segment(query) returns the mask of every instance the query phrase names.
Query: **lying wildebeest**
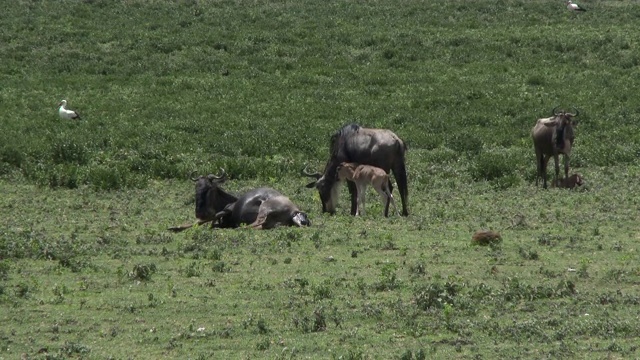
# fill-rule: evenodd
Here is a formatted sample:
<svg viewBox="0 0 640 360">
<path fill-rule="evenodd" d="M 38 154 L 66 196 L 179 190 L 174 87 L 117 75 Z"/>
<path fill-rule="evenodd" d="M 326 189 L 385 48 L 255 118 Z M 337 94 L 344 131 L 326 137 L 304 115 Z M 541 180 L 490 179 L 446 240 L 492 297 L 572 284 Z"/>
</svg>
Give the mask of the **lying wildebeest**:
<svg viewBox="0 0 640 360">
<path fill-rule="evenodd" d="M 572 174 L 570 177 L 566 178 L 559 179 L 556 183 L 552 183 L 552 187 L 572 189 L 583 185 L 584 183 L 584 179 L 581 174 L 577 173 L 576 174 Z"/>
<path fill-rule="evenodd" d="M 187 224 L 168 229 L 177 232 L 182 231 L 190 227 L 210 222 L 212 227 L 227 228 L 234 228 L 246 224 L 254 228 L 267 229 L 280 225 L 295 226 L 307 226 L 311 224 L 306 214 L 302 211 L 285 196 L 272 188 L 260 188 L 249 191 L 239 197 L 232 196 L 218 186 L 226 179 L 226 174 L 223 169 L 223 174 L 219 176 L 211 175 L 191 179 L 196 182 L 196 216 L 199 220 L 194 224 Z"/>
<path fill-rule="evenodd" d="M 547 189 L 547 174 L 546 169 L 549 158 L 553 155 L 555 164 L 555 171 L 554 184 L 559 177 L 559 154 L 563 154 L 565 178 L 568 177 L 570 157 L 573 143 L 575 138 L 574 133 L 574 126 L 576 123 L 573 118 L 579 115 L 578 110 L 574 108 L 575 113 L 570 113 L 562 111 L 556 112 L 557 107 L 552 110 L 553 117 L 538 119 L 531 133 L 535 149 L 537 170 L 536 187 L 541 176 L 543 180 L 543 187 Z"/>
<path fill-rule="evenodd" d="M 330 156 L 323 173 L 310 173 L 303 169 L 301 174 L 317 179 L 306 186 L 309 188 L 316 187 L 319 192 L 323 212 L 335 213 L 338 199 L 338 180 L 336 176 L 336 169 L 343 162 L 353 162 L 377 167 L 382 169 L 386 172 L 393 171 L 399 190 L 402 203 L 402 216 L 408 216 L 407 204 L 408 198 L 407 178 L 405 160 L 406 145 L 398 136 L 388 129 L 377 129 L 363 128 L 356 124 L 350 124 L 344 126 L 331 137 L 330 146 Z M 350 181 L 346 181 L 351 195 L 351 215 L 355 215 L 357 207 L 357 192 L 356 185 Z M 388 216 L 388 203 L 385 207 L 385 216 Z M 392 191 L 392 185 L 389 181 L 389 190 Z"/>
<path fill-rule="evenodd" d="M 243 224 L 249 224 L 252 228 L 269 229 L 279 225 L 290 226 L 309 226 L 311 223 L 306 213 L 302 212 L 291 200 L 277 191 L 271 188 L 259 188 L 247 192 L 238 198 L 236 202 L 228 205 L 227 207 L 216 215 L 216 220 L 219 219 L 225 224 L 231 227 L 237 227 Z"/>
<path fill-rule="evenodd" d="M 344 162 L 337 167 L 337 175 L 339 180 L 348 180 L 356 183 L 357 193 L 357 202 L 356 215 L 365 215 L 365 202 L 367 186 L 371 184 L 381 197 L 384 209 L 388 209 L 389 203 L 393 205 L 395 213 L 398 213 L 389 185 L 390 183 L 389 176 L 383 169 L 367 165 L 363 165 L 355 163 L 350 163 Z"/>
</svg>

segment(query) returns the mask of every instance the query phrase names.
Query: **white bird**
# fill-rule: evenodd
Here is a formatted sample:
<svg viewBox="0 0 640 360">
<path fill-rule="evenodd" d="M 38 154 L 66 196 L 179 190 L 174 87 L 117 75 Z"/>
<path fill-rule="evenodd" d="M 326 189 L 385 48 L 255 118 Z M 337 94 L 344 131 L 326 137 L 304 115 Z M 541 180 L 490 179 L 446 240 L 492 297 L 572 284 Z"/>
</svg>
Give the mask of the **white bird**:
<svg viewBox="0 0 640 360">
<path fill-rule="evenodd" d="M 66 100 L 62 100 L 59 104 L 59 116 L 63 119 L 76 119 L 81 120 L 81 118 L 79 114 L 75 111 L 66 109 L 67 102 Z"/>
<path fill-rule="evenodd" d="M 585 12 L 586 10 L 578 5 L 578 4 L 573 3 L 571 0 L 567 0 L 566 2 L 567 6 L 567 9 L 573 12 Z"/>
</svg>

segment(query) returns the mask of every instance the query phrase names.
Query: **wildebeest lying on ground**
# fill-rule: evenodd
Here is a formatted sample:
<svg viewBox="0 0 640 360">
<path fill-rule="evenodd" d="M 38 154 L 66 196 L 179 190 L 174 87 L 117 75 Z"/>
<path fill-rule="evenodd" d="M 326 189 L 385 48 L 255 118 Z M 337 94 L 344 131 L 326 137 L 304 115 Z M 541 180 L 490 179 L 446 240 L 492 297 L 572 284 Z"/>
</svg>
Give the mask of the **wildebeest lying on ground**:
<svg viewBox="0 0 640 360">
<path fill-rule="evenodd" d="M 558 181 L 559 175 L 559 154 L 563 154 L 565 177 L 566 179 L 568 176 L 571 151 L 575 137 L 574 134 L 575 117 L 579 115 L 578 110 L 574 108 L 576 113 L 569 113 L 564 111 L 556 112 L 557 107 L 552 110 L 553 117 L 538 119 L 531 132 L 536 156 L 536 164 L 537 168 L 536 187 L 541 176 L 543 180 L 543 187 L 547 189 L 547 174 L 546 170 L 548 161 L 551 156 L 554 156 L 555 170 L 554 184 Z"/>
<path fill-rule="evenodd" d="M 323 173 L 310 173 L 303 169 L 301 175 L 313 177 L 317 180 L 307 184 L 308 189 L 314 187 L 318 189 L 322 205 L 322 212 L 335 213 L 338 200 L 338 180 L 336 176 L 336 169 L 342 162 L 351 162 L 373 166 L 383 169 L 386 173 L 393 172 L 399 190 L 402 203 L 402 216 L 408 216 L 408 192 L 405 159 L 406 145 L 398 136 L 388 129 L 377 129 L 363 128 L 356 124 L 350 124 L 344 126 L 331 136 L 330 147 L 330 156 Z M 351 215 L 356 215 L 357 203 L 356 196 L 357 192 L 356 185 L 350 181 L 346 181 L 351 195 Z M 388 215 L 388 204 L 385 208 L 385 216 Z M 389 181 L 389 190 L 392 191 L 392 186 Z"/>
<path fill-rule="evenodd" d="M 238 227 L 245 223 L 252 227 L 262 229 L 269 229 L 280 225 L 287 226 L 309 226 L 311 223 L 306 213 L 302 212 L 291 200 L 276 190 L 264 187 L 248 191 L 237 199 L 237 201 L 229 205 L 223 210 L 216 215 L 214 221 L 219 220 L 227 227 Z"/>
<path fill-rule="evenodd" d="M 280 225 L 293 226 L 307 226 L 311 224 L 306 214 L 302 211 L 285 196 L 272 188 L 260 188 L 251 190 L 238 197 L 228 193 L 219 187 L 226 179 L 226 174 L 223 169 L 223 175 L 217 176 L 211 174 L 191 179 L 195 182 L 196 198 L 196 217 L 198 221 L 193 224 L 187 224 L 170 228 L 168 229 L 175 232 L 182 231 L 195 225 L 200 225 L 211 221 L 211 227 L 228 228 L 235 228 L 247 224 L 254 228 L 267 229 Z"/>
<path fill-rule="evenodd" d="M 356 183 L 357 193 L 357 202 L 356 215 L 365 215 L 365 202 L 367 186 L 371 184 L 381 197 L 383 205 L 383 209 L 388 209 L 390 202 L 393 206 L 395 213 L 398 213 L 389 185 L 390 181 L 389 176 L 385 171 L 379 168 L 368 165 L 363 165 L 355 163 L 350 163 L 344 162 L 337 167 L 337 175 L 339 180 L 348 180 Z M 385 216 L 388 215 L 383 212 Z"/>
<path fill-rule="evenodd" d="M 576 173 L 567 178 L 558 179 L 556 183 L 552 183 L 553 187 L 562 188 L 573 189 L 577 187 L 582 186 L 584 183 L 584 179 L 581 174 L 577 173 Z"/>
</svg>

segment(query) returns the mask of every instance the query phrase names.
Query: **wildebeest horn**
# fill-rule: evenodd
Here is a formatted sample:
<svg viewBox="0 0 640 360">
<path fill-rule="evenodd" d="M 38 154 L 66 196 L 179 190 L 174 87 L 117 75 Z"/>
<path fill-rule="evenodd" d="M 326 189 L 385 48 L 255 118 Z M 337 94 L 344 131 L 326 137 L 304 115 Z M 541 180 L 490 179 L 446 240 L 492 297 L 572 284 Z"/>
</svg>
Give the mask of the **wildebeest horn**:
<svg viewBox="0 0 640 360">
<path fill-rule="evenodd" d="M 195 182 L 196 181 L 199 179 L 195 177 L 197 173 L 197 170 L 194 170 L 190 175 L 191 180 Z"/>
<path fill-rule="evenodd" d="M 223 172 L 219 175 L 208 174 L 208 178 L 218 180 L 222 179 L 226 179 L 227 174 L 223 168 L 221 168 L 221 172 Z"/>
<path fill-rule="evenodd" d="M 573 107 L 571 108 L 573 108 L 575 112 L 574 114 L 569 114 L 573 117 L 577 117 L 579 114 L 579 112 L 577 108 Z"/>
<path fill-rule="evenodd" d="M 301 174 L 304 176 L 316 178 L 316 180 L 320 178 L 323 175 L 319 172 L 313 173 L 309 173 L 307 170 L 307 166 L 306 166 L 301 170 Z"/>
<path fill-rule="evenodd" d="M 559 106 L 557 106 L 553 108 L 552 113 L 553 116 L 557 116 L 559 114 L 555 112 L 557 111 L 555 110 L 557 110 Z"/>
</svg>

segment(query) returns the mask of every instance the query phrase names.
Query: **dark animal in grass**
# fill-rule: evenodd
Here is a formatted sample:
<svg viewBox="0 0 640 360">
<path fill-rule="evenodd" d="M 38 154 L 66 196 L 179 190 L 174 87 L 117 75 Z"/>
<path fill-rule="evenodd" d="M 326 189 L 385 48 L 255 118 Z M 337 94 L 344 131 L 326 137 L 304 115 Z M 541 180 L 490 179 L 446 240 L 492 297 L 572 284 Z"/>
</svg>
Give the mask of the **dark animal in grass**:
<svg viewBox="0 0 640 360">
<path fill-rule="evenodd" d="M 186 224 L 170 228 L 169 230 L 177 232 L 182 231 L 196 225 L 201 225 L 213 221 L 217 213 L 224 210 L 228 205 L 237 202 L 237 197 L 225 191 L 219 186 L 227 180 L 227 174 L 222 168 L 222 175 L 215 175 L 211 174 L 204 176 L 200 176 L 196 178 L 192 175 L 191 179 L 195 184 L 195 214 L 197 221 L 192 224 Z M 215 225 L 212 222 L 212 227 Z"/>
<path fill-rule="evenodd" d="M 574 132 L 574 126 L 578 123 L 573 119 L 578 116 L 579 112 L 575 109 L 576 113 L 571 113 L 563 111 L 556 111 L 557 107 L 552 110 L 553 117 L 538 119 L 531 132 L 536 156 L 536 164 L 537 168 L 536 187 L 540 178 L 543 178 L 543 187 L 547 189 L 547 173 L 546 171 L 549 158 L 553 156 L 555 165 L 555 172 L 554 183 L 558 182 L 560 168 L 559 167 L 559 155 L 563 154 L 565 178 L 568 177 L 570 162 L 570 157 L 575 137 Z"/>
<path fill-rule="evenodd" d="M 584 179 L 581 174 L 577 173 L 573 174 L 569 177 L 560 179 L 556 182 L 554 187 L 561 188 L 573 189 L 577 187 L 582 186 L 584 183 Z"/>
<path fill-rule="evenodd" d="M 306 168 L 302 170 L 302 175 L 315 178 L 307 187 L 318 189 L 322 205 L 322 211 L 335 214 L 338 201 L 339 182 L 336 175 L 338 166 L 345 161 L 374 166 L 383 169 L 386 173 L 393 172 L 398 188 L 402 202 L 402 216 L 408 216 L 408 197 L 407 176 L 405 160 L 406 145 L 399 137 L 390 130 L 365 128 L 355 124 L 350 124 L 343 127 L 330 137 L 330 155 L 323 172 L 309 173 Z M 357 207 L 357 189 L 355 183 L 351 181 L 346 181 L 351 197 L 351 215 L 356 215 Z M 388 204 L 385 208 L 385 216 L 388 216 Z M 391 192 L 393 188 L 389 180 L 389 189 Z"/>
<path fill-rule="evenodd" d="M 267 229 L 280 225 L 291 226 L 309 226 L 311 223 L 307 215 L 303 212 L 285 196 L 272 188 L 259 188 L 251 190 L 238 197 L 232 195 L 226 192 L 219 187 L 226 174 L 217 177 L 212 175 L 192 180 L 196 181 L 196 216 L 199 220 L 194 224 L 188 224 L 168 229 L 176 232 L 181 231 L 193 226 L 211 222 L 211 227 L 226 228 L 235 228 L 246 224 L 254 228 Z"/>
<path fill-rule="evenodd" d="M 473 234 L 472 239 L 473 244 L 482 245 L 484 246 L 493 244 L 498 243 L 502 241 L 501 235 L 497 232 L 490 230 L 478 230 Z"/>
<path fill-rule="evenodd" d="M 387 209 L 390 203 L 393 205 L 395 213 L 398 213 L 394 200 L 389 187 L 389 175 L 383 170 L 379 168 L 367 165 L 363 165 L 355 163 L 347 163 L 345 162 L 337 167 L 337 175 L 339 180 L 348 180 L 356 183 L 358 205 L 356 211 L 356 215 L 364 215 L 365 211 L 365 202 L 367 186 L 371 185 L 382 198 L 383 209 Z"/>
</svg>

